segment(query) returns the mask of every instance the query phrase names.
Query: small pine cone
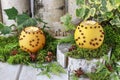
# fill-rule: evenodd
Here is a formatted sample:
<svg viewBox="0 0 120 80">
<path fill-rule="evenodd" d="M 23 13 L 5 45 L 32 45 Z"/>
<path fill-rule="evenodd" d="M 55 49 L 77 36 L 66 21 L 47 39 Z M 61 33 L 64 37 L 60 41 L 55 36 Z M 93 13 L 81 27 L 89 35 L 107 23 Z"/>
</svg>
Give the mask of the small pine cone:
<svg viewBox="0 0 120 80">
<path fill-rule="evenodd" d="M 36 59 L 36 55 L 34 54 L 30 54 L 30 57 L 31 61 L 35 61 Z"/>
<path fill-rule="evenodd" d="M 17 50 L 13 50 L 12 49 L 11 54 L 14 55 L 18 54 L 18 51 Z"/>
<path fill-rule="evenodd" d="M 49 56 L 53 56 L 53 53 L 50 51 L 48 51 L 47 55 Z"/>
<path fill-rule="evenodd" d="M 47 62 L 51 62 L 52 60 L 52 58 L 48 56 L 46 56 L 45 59 Z"/>
<path fill-rule="evenodd" d="M 113 71 L 113 67 L 112 66 L 108 64 L 107 66 L 106 64 L 107 69 L 111 72 Z"/>
</svg>

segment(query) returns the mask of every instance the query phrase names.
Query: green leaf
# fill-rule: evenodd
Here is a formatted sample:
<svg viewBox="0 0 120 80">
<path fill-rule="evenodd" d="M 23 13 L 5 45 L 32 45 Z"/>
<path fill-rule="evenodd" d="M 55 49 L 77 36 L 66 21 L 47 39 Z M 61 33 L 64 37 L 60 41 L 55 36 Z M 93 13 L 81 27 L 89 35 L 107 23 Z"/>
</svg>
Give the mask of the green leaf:
<svg viewBox="0 0 120 80">
<path fill-rule="evenodd" d="M 67 24 L 71 23 L 71 21 L 72 17 L 68 14 L 66 14 L 66 15 L 60 18 L 61 22 L 63 22 L 64 25 L 69 25 Z"/>
<path fill-rule="evenodd" d="M 101 0 L 101 2 L 102 6 L 106 6 L 107 4 L 106 0 Z"/>
<path fill-rule="evenodd" d="M 95 17 L 94 16 L 96 12 L 96 9 L 95 8 L 91 8 L 90 11 L 91 16 Z"/>
<path fill-rule="evenodd" d="M 81 6 L 85 4 L 85 0 L 76 0 L 76 4 Z"/>
<path fill-rule="evenodd" d="M 101 4 L 101 0 L 94 0 L 95 4 Z"/>
<path fill-rule="evenodd" d="M 19 14 L 21 15 L 17 15 L 16 20 L 18 25 L 22 24 L 23 23 L 28 19 L 31 18 L 26 14 Z"/>
<path fill-rule="evenodd" d="M 115 26 L 120 27 L 120 18 L 118 16 L 114 16 L 116 17 L 110 21 L 111 25 L 117 25 Z"/>
<path fill-rule="evenodd" d="M 101 14 L 105 14 L 103 13 L 108 12 L 107 9 L 107 7 L 105 6 L 100 6 L 100 10 Z"/>
<path fill-rule="evenodd" d="M 4 28 L 3 22 L 2 24 L 0 21 L 0 29 Z"/>
<path fill-rule="evenodd" d="M 82 18 L 84 17 L 85 13 L 85 8 L 83 7 L 79 9 L 76 9 L 76 16 Z"/>
<path fill-rule="evenodd" d="M 37 23 L 36 19 L 32 18 L 30 18 L 26 20 L 23 24 L 23 26 L 36 26 L 37 24 Z"/>
<path fill-rule="evenodd" d="M 107 3 L 106 7 L 108 11 L 111 11 L 116 8 L 114 2 L 115 1 L 110 0 L 112 1 L 107 1 Z M 112 2 L 112 3 L 111 4 L 111 2 Z"/>
<path fill-rule="evenodd" d="M 111 12 L 106 12 L 104 15 L 109 19 L 113 17 L 113 13 Z"/>
<path fill-rule="evenodd" d="M 3 34 L 9 34 L 11 32 L 11 28 L 7 26 L 3 26 L 5 27 L 1 29 L 0 30 L 2 33 Z"/>
<path fill-rule="evenodd" d="M 24 22 L 19 25 L 18 24 L 18 28 L 17 26 L 18 30 L 20 30 L 24 28 L 25 27 L 32 26 L 36 26 L 37 24 L 37 23 L 36 19 L 32 18 L 30 18 L 24 21 Z"/>
<path fill-rule="evenodd" d="M 15 19 L 18 14 L 18 12 L 16 8 L 12 7 L 13 8 L 3 10 L 6 12 L 6 13 L 8 17 L 8 19 L 15 20 Z"/>
<path fill-rule="evenodd" d="M 86 19 L 90 18 L 91 15 L 90 10 L 90 9 L 86 8 L 85 12 L 86 14 L 84 16 L 84 20 L 88 20 Z"/>
<path fill-rule="evenodd" d="M 93 0 L 88 0 L 90 4 L 96 2 Z"/>
<path fill-rule="evenodd" d="M 111 5 L 115 5 L 115 0 L 109 0 L 109 1 Z"/>
<path fill-rule="evenodd" d="M 120 0 L 115 0 L 115 3 L 118 5 L 120 5 Z"/>
<path fill-rule="evenodd" d="M 120 7 L 119 5 L 118 10 L 120 13 Z"/>
</svg>

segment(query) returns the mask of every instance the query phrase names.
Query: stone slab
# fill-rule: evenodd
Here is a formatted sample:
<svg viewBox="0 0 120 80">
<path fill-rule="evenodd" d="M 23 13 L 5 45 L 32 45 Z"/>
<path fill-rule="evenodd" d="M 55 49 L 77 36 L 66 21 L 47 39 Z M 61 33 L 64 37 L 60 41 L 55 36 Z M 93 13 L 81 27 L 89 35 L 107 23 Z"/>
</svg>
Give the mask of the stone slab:
<svg viewBox="0 0 120 80">
<path fill-rule="evenodd" d="M 14 65 L 14 66 L 7 63 L 4 63 L 0 62 L 0 80 L 17 80 L 17 78 L 19 73 L 20 65 Z"/>
<path fill-rule="evenodd" d="M 51 75 L 51 78 L 49 78 L 45 75 L 37 75 L 42 71 L 40 69 L 34 68 L 30 66 L 22 66 L 22 68 L 19 78 L 19 80 L 63 80 L 61 79 L 66 80 L 67 80 L 67 74 L 60 74 L 59 76 L 53 75 Z"/>
<path fill-rule="evenodd" d="M 69 80 L 67 78 L 67 74 L 61 74 L 58 76 L 59 75 L 55 76 L 57 75 L 51 75 L 51 78 L 49 78 L 46 76 L 45 75 L 41 75 L 37 76 L 37 80 L 43 80 L 41 79 L 46 80 Z"/>
<path fill-rule="evenodd" d="M 37 69 L 30 66 L 22 66 L 22 68 L 21 72 L 19 76 L 19 80 L 37 80 Z"/>
</svg>

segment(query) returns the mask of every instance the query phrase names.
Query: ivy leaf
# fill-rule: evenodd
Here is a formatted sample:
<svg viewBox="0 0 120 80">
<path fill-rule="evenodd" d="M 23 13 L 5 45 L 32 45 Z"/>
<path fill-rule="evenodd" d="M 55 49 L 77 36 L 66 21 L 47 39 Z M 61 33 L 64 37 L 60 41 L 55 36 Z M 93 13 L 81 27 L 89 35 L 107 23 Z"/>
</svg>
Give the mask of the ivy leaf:
<svg viewBox="0 0 120 80">
<path fill-rule="evenodd" d="M 11 28 L 2 24 L 1 22 L 0 24 L 0 32 L 3 34 L 9 34 L 11 32 Z"/>
<path fill-rule="evenodd" d="M 82 5 L 86 4 L 85 3 L 85 0 L 76 0 L 76 4 L 81 6 Z"/>
<path fill-rule="evenodd" d="M 26 14 L 19 14 L 21 15 L 17 15 L 16 20 L 18 25 L 22 24 L 24 22 L 28 19 L 31 18 Z"/>
<path fill-rule="evenodd" d="M 12 20 L 16 20 L 15 19 L 18 14 L 18 12 L 16 8 L 12 7 L 13 8 L 6 9 L 4 10 L 6 13 L 8 17 L 8 19 Z"/>
<path fill-rule="evenodd" d="M 119 5 L 118 10 L 120 13 L 120 7 Z"/>
<path fill-rule="evenodd" d="M 66 16 L 61 17 L 60 21 L 61 19 L 61 23 L 62 21 L 64 25 L 68 25 L 71 21 L 72 17 L 68 14 L 64 15 Z"/>
<path fill-rule="evenodd" d="M 120 6 L 120 0 L 115 0 L 117 6 Z"/>
<path fill-rule="evenodd" d="M 107 12 L 103 15 L 105 16 L 109 19 L 113 17 L 113 13 L 111 12 Z"/>
<path fill-rule="evenodd" d="M 111 5 L 115 5 L 115 0 L 109 0 L 109 1 Z"/>
<path fill-rule="evenodd" d="M 37 24 L 37 23 L 36 19 L 32 18 L 28 18 L 30 19 L 25 20 L 22 24 L 18 25 L 17 29 L 18 27 L 18 30 L 21 30 L 25 27 L 32 26 L 36 26 Z"/>
<path fill-rule="evenodd" d="M 106 0 L 102 0 L 101 2 L 102 6 L 106 6 L 107 4 Z"/>
<path fill-rule="evenodd" d="M 26 20 L 23 24 L 23 26 L 36 26 L 37 24 L 37 23 L 36 19 L 32 18 L 30 18 Z"/>
<path fill-rule="evenodd" d="M 90 10 L 90 9 L 86 8 L 85 12 L 86 14 L 84 16 L 84 20 L 88 20 L 86 19 L 90 18 L 91 15 Z"/>
<path fill-rule="evenodd" d="M 106 7 L 108 11 L 111 11 L 116 8 L 113 1 L 112 3 L 109 1 L 107 1 L 107 3 Z M 112 1 L 113 0 L 111 0 L 111 1 Z"/>
<path fill-rule="evenodd" d="M 4 34 L 9 34 L 11 32 L 11 28 L 10 28 L 7 26 L 3 27 L 5 28 L 0 29 L 1 33 Z"/>
<path fill-rule="evenodd" d="M 18 28 L 17 26 L 18 30 L 20 30 L 24 28 L 22 27 L 31 26 L 36 26 L 37 24 L 37 20 L 33 18 L 30 18 L 29 15 L 22 13 L 24 14 L 21 14 L 16 17 L 16 22 L 17 20 Z"/>
<path fill-rule="evenodd" d="M 107 12 L 107 7 L 105 6 L 101 6 L 100 9 L 101 14 L 105 14 L 103 13 Z"/>
<path fill-rule="evenodd" d="M 116 17 L 110 21 L 111 25 L 117 25 L 115 26 L 120 27 L 120 18 L 118 16 L 114 16 Z"/>
<path fill-rule="evenodd" d="M 88 0 L 90 4 L 94 3 L 94 0 Z"/>
<path fill-rule="evenodd" d="M 101 0 L 94 0 L 95 4 L 100 4 L 101 2 Z"/>
<path fill-rule="evenodd" d="M 68 14 L 64 15 L 66 16 L 61 17 L 61 23 L 62 21 L 64 25 L 66 28 L 66 30 L 74 30 L 75 28 L 74 24 L 71 23 L 71 21 L 72 17 Z"/>
<path fill-rule="evenodd" d="M 76 16 L 82 18 L 84 17 L 85 13 L 85 8 L 83 7 L 79 9 L 76 9 Z"/>
<path fill-rule="evenodd" d="M 96 12 L 96 9 L 95 8 L 91 8 L 90 11 L 91 16 L 95 17 L 94 16 Z"/>
<path fill-rule="evenodd" d="M 0 21 L 0 29 L 4 28 L 3 22 L 2 24 Z"/>
</svg>

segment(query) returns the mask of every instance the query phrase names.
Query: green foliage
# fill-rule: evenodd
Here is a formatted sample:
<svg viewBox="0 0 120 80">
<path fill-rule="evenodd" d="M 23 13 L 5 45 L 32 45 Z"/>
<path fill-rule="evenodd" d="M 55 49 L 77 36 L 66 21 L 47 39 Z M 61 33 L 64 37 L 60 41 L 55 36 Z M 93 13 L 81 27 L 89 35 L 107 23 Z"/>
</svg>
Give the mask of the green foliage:
<svg viewBox="0 0 120 80">
<path fill-rule="evenodd" d="M 73 35 L 70 35 L 64 38 L 59 40 L 58 42 L 61 43 L 69 43 L 74 44 L 75 43 Z"/>
<path fill-rule="evenodd" d="M 37 68 L 41 68 L 42 71 L 38 74 L 40 74 L 48 76 L 50 79 L 51 75 L 51 74 L 58 75 L 61 73 L 65 73 L 65 71 L 58 63 L 54 62 L 47 64 L 40 65 L 42 64 L 36 66 Z"/>
<path fill-rule="evenodd" d="M 30 59 L 29 55 L 24 55 L 27 53 L 21 54 L 23 53 L 20 53 L 13 56 L 10 56 L 7 60 L 8 63 L 11 64 L 26 64 L 30 63 Z"/>
<path fill-rule="evenodd" d="M 94 73 L 89 73 L 87 74 L 90 79 L 91 80 L 110 80 L 110 74 L 105 72 L 104 70 L 104 72 Z"/>
<path fill-rule="evenodd" d="M 66 16 L 61 17 L 61 22 L 63 22 L 63 24 L 65 27 L 67 31 L 72 30 L 76 29 L 75 28 L 75 24 L 74 26 L 71 22 L 72 17 L 68 14 L 64 15 Z"/>
<path fill-rule="evenodd" d="M 13 20 L 17 23 L 17 25 L 13 24 L 14 25 L 9 26 L 5 26 L 4 24 L 0 23 L 0 30 L 2 33 L 3 34 L 7 34 L 11 33 L 12 29 L 11 31 L 11 26 L 15 25 L 13 26 L 15 26 L 18 32 L 18 33 L 25 27 L 32 26 L 36 26 L 38 22 L 42 22 L 44 24 L 48 24 L 43 21 L 39 19 L 33 18 L 32 18 L 27 14 L 25 13 L 19 14 L 16 8 L 12 7 L 13 8 L 5 9 L 5 11 L 8 17 L 8 19 Z"/>
<path fill-rule="evenodd" d="M 120 1 L 118 0 L 76 0 L 76 3 L 79 7 L 80 8 L 76 9 L 76 16 L 83 20 L 93 19 L 94 20 L 101 23 L 106 21 L 112 25 L 114 25 L 118 27 L 120 27 L 120 17 L 119 13 Z"/>
<path fill-rule="evenodd" d="M 86 59 L 99 58 L 105 55 L 107 55 L 108 51 L 107 53 L 108 49 L 108 46 L 105 44 L 103 44 L 100 48 L 93 50 L 81 48 L 80 49 L 77 45 L 77 49 L 74 50 L 66 53 L 66 55 L 71 57 L 80 59 L 80 58 L 84 59 L 85 58 Z"/>
<path fill-rule="evenodd" d="M 7 9 L 4 10 L 8 16 L 8 19 L 13 20 L 15 20 L 17 15 L 18 15 L 18 12 L 16 8 L 12 7 L 13 8 Z"/>
<path fill-rule="evenodd" d="M 9 58 L 11 50 L 17 47 L 18 47 L 18 45 L 16 37 L 9 37 L 9 39 L 4 37 L 0 37 L 0 43 L 1 41 L 0 46 L 0 60 L 4 62 L 5 61 Z"/>
<path fill-rule="evenodd" d="M 11 28 L 1 23 L 0 24 L 0 29 L 1 33 L 6 34 L 10 33 L 11 32 Z"/>
<path fill-rule="evenodd" d="M 1 41 L 0 46 L 0 61 L 6 62 L 4 61 L 6 61 L 11 64 L 20 64 L 18 63 L 26 64 L 31 63 L 30 57 L 28 53 L 21 50 L 19 46 L 18 39 L 18 37 L 16 36 L 12 36 L 7 38 L 5 37 L 0 37 L 0 43 Z M 44 62 L 45 62 L 45 57 L 47 56 L 47 52 L 50 51 L 54 53 L 55 56 L 56 54 L 56 49 L 58 41 L 59 40 L 57 40 L 51 36 L 51 35 L 46 32 L 45 31 L 46 39 L 46 43 L 45 47 L 41 50 L 38 51 L 38 54 L 36 59 L 36 63 L 40 64 Z M 16 55 L 12 55 L 11 53 L 14 49 L 15 51 L 16 49 L 17 53 Z"/>
<path fill-rule="evenodd" d="M 71 80 L 79 80 L 78 76 L 77 78 L 74 74 L 72 75 L 71 76 Z"/>
</svg>

